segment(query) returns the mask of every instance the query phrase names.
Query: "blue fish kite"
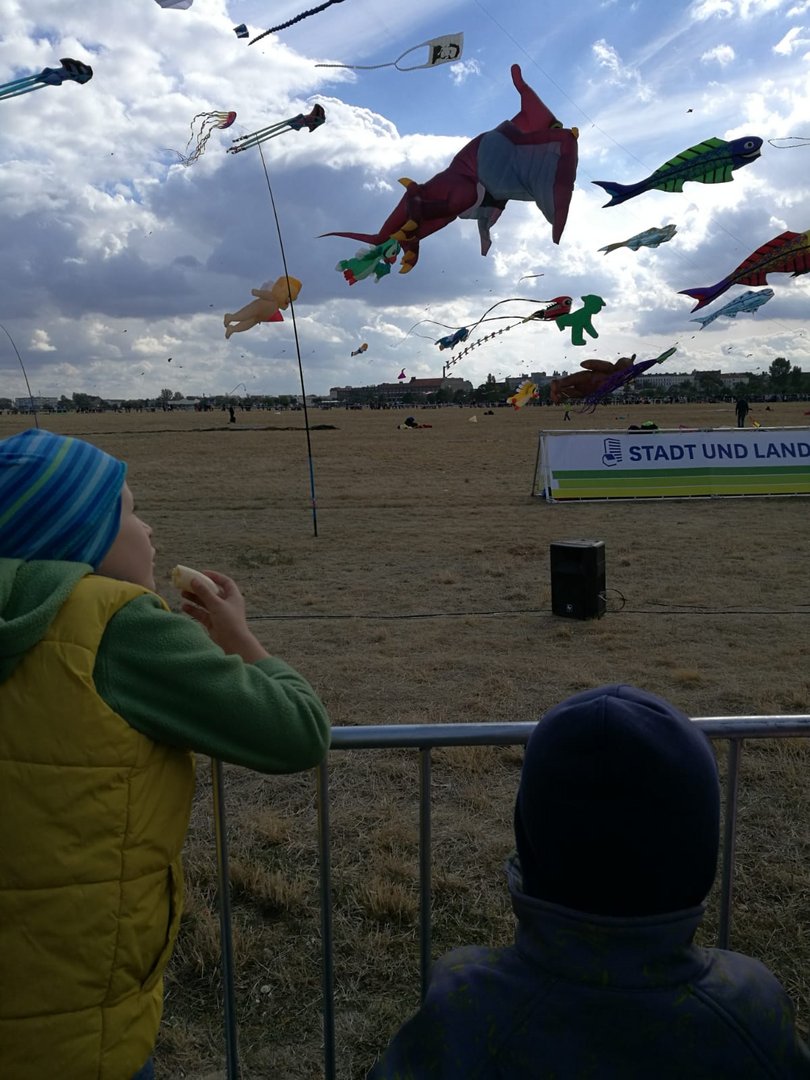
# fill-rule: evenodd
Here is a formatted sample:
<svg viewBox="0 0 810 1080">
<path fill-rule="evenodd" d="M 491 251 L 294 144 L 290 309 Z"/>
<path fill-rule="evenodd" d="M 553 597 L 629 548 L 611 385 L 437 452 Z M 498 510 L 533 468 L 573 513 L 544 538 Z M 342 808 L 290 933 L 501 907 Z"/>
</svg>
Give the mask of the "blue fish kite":
<svg viewBox="0 0 810 1080">
<path fill-rule="evenodd" d="M 748 291 L 738 296 L 716 311 L 709 315 L 691 320 L 701 323 L 701 330 L 718 317 L 723 315 L 735 318 L 739 312 L 753 312 L 774 297 L 774 291 L 770 288 L 766 288 L 760 291 Z"/>
<path fill-rule="evenodd" d="M 470 327 L 461 327 L 452 334 L 441 338 L 434 342 L 439 347 L 440 351 L 447 349 L 453 349 L 456 345 L 466 341 L 470 332 Z"/>
<path fill-rule="evenodd" d="M 732 171 L 752 162 L 760 155 L 763 139 L 747 135 L 729 142 L 715 137 L 703 141 L 673 157 L 645 179 L 630 185 L 607 181 L 591 181 L 603 188 L 612 197 L 605 207 L 619 204 L 644 192 L 655 189 L 671 192 L 681 192 L 685 181 L 692 181 L 711 184 L 732 181 Z"/>
<path fill-rule="evenodd" d="M 656 248 L 661 244 L 671 240 L 677 230 L 677 226 L 672 223 L 663 227 L 650 228 L 636 235 L 625 241 L 613 243 L 599 249 L 606 254 L 621 247 L 627 247 L 636 252 L 641 246 Z"/>
</svg>

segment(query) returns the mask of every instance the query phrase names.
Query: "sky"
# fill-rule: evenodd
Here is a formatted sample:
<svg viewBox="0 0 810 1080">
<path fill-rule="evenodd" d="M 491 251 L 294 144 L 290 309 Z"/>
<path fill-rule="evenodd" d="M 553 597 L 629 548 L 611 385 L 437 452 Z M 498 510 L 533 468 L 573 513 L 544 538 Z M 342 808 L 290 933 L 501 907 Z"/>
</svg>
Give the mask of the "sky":
<svg viewBox="0 0 810 1080">
<path fill-rule="evenodd" d="M 164 10 L 153 0 L 0 0 L 0 82 L 15 80 L 70 57 L 92 65 L 93 79 L 0 99 L 0 322 L 20 352 L 35 395 L 89 393 L 111 398 L 152 397 L 166 387 L 184 394 L 296 394 L 301 390 L 297 347 L 307 394 L 327 394 L 331 387 L 439 376 L 451 356 L 433 343 L 452 328 L 473 323 L 494 303 L 505 318 L 474 331 L 505 330 L 450 365 L 447 373 L 480 385 L 487 378 L 576 369 L 583 359 L 651 358 L 676 345 L 666 370 L 762 371 L 779 355 L 809 371 L 810 276 L 770 275 L 775 297 L 755 314 L 718 318 L 704 329 L 690 318 L 693 302 L 678 291 L 720 281 L 757 248 L 782 232 L 810 230 L 810 142 L 785 150 L 767 140 L 810 139 L 810 0 L 575 0 L 566 9 L 536 0 L 344 0 L 252 45 L 232 32 L 242 22 L 255 34 L 317 5 L 316 0 L 195 0 L 187 10 Z M 510 201 L 492 230 L 492 249 L 482 258 L 475 221 L 458 220 L 423 241 L 418 264 L 410 273 L 348 285 L 335 264 L 357 254 L 357 241 L 318 235 L 333 230 L 376 233 L 401 196 L 400 176 L 428 181 L 471 139 L 515 115 L 520 104 L 509 74 L 513 63 L 564 126 L 579 128 L 577 179 L 560 245 L 534 202 Z M 648 191 L 613 208 L 592 180 L 639 181 L 684 149 L 711 137 L 734 139 L 749 134 L 763 139 L 762 155 L 723 184 L 687 183 L 681 193 Z M 251 301 L 250 290 L 283 274 L 282 244 L 289 274 L 304 283 L 292 317 L 224 338 L 223 315 Z M 592 321 L 599 337 L 578 348 L 553 324 L 517 322 L 556 295 L 601 295 L 606 306 Z M 429 38 L 461 32 L 465 42 L 460 61 L 430 69 L 354 71 L 316 64 L 385 64 Z M 327 122 L 315 131 L 288 131 L 256 149 L 228 155 L 233 139 L 310 110 L 319 102 Z M 189 167 L 178 161 L 197 113 L 237 111 L 233 127 L 212 132 L 204 154 Z M 658 248 L 599 253 L 599 248 L 665 223 L 678 226 L 674 239 Z M 6 334 L 0 334 L 0 397 L 26 394 L 21 368 Z M 704 315 L 750 288 L 733 285 Z"/>
</svg>

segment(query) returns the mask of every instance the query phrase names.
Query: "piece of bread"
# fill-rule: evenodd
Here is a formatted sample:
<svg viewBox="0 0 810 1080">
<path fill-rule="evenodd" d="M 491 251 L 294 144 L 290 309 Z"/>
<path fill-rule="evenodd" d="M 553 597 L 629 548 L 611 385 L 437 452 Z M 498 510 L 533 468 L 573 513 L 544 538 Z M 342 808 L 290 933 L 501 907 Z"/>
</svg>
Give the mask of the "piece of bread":
<svg viewBox="0 0 810 1080">
<path fill-rule="evenodd" d="M 188 591 L 193 592 L 192 581 L 199 583 L 205 588 L 218 595 L 220 590 L 216 583 L 201 572 L 179 563 L 171 571 L 170 577 L 172 585 L 181 592 Z"/>
</svg>

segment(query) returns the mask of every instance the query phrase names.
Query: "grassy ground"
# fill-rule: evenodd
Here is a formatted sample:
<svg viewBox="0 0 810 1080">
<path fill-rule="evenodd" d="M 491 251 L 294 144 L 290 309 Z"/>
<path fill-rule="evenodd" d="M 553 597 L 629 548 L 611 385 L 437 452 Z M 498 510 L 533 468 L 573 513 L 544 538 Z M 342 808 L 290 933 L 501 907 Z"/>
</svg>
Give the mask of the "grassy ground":
<svg viewBox="0 0 810 1080">
<path fill-rule="evenodd" d="M 159 581 L 175 562 L 220 569 L 238 579 L 262 643 L 305 673 L 319 690 L 336 724 L 531 720 L 568 694 L 603 682 L 628 681 L 668 697 L 691 715 L 807 713 L 810 709 L 807 567 L 808 501 L 798 498 L 549 505 L 530 496 L 539 428 L 561 428 L 558 410 L 530 408 L 470 419 L 470 410 L 410 411 L 431 430 L 397 431 L 404 412 L 311 412 L 316 490 L 318 537 L 314 537 L 302 414 L 238 413 L 235 426 L 221 413 L 57 416 L 45 426 L 86 436 L 130 463 L 130 483 L 159 548 Z M 314 776 L 264 777 L 227 767 L 226 784 L 231 834 L 240 1044 L 246 1079 L 321 1076 L 320 960 Z M 331 771 L 339 1077 L 358 1079 L 418 1000 L 417 755 L 373 751 L 332 754 Z M 804 1031 L 810 1021 L 810 849 L 807 741 L 748 745 L 743 760 L 733 947 L 757 956 L 772 968 L 793 996 Z M 462 943 L 506 943 L 513 931 L 501 866 L 512 845 L 511 814 L 522 754 L 512 748 L 437 751 L 434 769 L 434 954 Z M 168 981 L 165 1019 L 158 1051 L 159 1076 L 203 1080 L 223 1066 L 210 788 L 206 761 L 201 759 L 195 812 L 186 852 L 189 885 L 186 917 Z M 610 604 L 604 620 L 565 621 L 550 615 L 549 543 L 579 537 L 604 540 Z M 574 414 L 568 430 L 656 421 L 661 428 L 733 426 L 733 405 L 604 407 L 595 418 Z M 753 413 L 765 426 L 808 425 L 802 404 L 776 404 Z M 27 426 L 24 418 L 2 416 L 0 436 Z M 717 913 L 713 899 L 702 940 L 711 944 Z"/>
</svg>

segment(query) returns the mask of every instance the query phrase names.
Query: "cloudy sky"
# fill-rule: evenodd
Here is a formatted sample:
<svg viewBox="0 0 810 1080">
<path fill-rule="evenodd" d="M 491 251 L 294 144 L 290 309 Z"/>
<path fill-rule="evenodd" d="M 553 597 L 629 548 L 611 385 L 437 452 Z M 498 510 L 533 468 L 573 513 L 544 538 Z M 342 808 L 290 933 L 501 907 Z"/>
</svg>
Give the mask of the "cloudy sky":
<svg viewBox="0 0 810 1080">
<path fill-rule="evenodd" d="M 331 387 L 439 375 L 448 356 L 432 343 L 448 327 L 472 323 L 496 300 L 507 319 L 481 329 L 505 328 L 555 295 L 600 294 L 607 306 L 593 321 L 600 338 L 579 349 L 553 325 L 517 325 L 463 357 L 449 371 L 474 382 L 532 371 L 572 370 L 585 357 L 652 356 L 677 343 L 670 370 L 757 371 L 781 355 L 810 370 L 807 325 L 810 277 L 770 276 L 776 296 L 756 314 L 714 320 L 704 331 L 690 319 L 692 301 L 677 290 L 716 283 L 774 235 L 810 229 L 810 145 L 778 150 L 767 141 L 810 136 L 810 0 L 577 0 L 566 9 L 532 0 L 346 0 L 252 46 L 234 36 L 233 25 L 246 22 L 253 35 L 316 5 L 316 0 L 195 0 L 188 10 L 162 10 L 154 0 L 0 0 L 0 81 L 11 81 L 71 57 L 92 65 L 94 78 L 0 100 L 0 322 L 15 339 L 36 394 L 87 392 L 113 397 L 157 395 L 164 386 L 192 395 L 235 392 L 293 394 L 300 388 L 292 319 L 224 338 L 222 315 L 250 301 L 250 289 L 283 273 L 278 233 L 259 150 L 227 155 L 233 139 L 322 104 L 328 122 L 314 132 L 287 132 L 263 146 L 289 272 L 304 283 L 294 310 L 307 393 L 327 393 Z M 472 137 L 515 115 L 519 103 L 508 72 L 513 62 L 565 126 L 579 127 L 579 169 L 568 222 L 559 247 L 535 205 L 511 201 L 495 227 L 489 256 L 481 257 L 476 223 L 460 219 L 424 241 L 414 272 L 348 286 L 334 264 L 356 254 L 357 241 L 317 236 L 332 229 L 375 233 L 400 198 L 399 176 L 427 181 Z M 748 134 L 764 139 L 762 156 L 723 185 L 687 184 L 682 194 L 651 191 L 613 208 L 591 180 L 639 181 L 681 150 L 712 136 L 729 139 Z M 423 71 L 352 71 L 315 66 L 319 63 L 383 64 L 428 38 L 464 31 L 461 62 Z M 196 113 L 236 110 L 234 126 L 212 134 L 203 157 L 188 168 L 177 162 Z M 678 225 L 675 239 L 659 248 L 598 253 L 602 246 L 669 223 Z M 19 366 L 6 336 L 0 333 L 0 397 L 26 393 Z M 749 288 L 735 285 L 703 315 Z"/>
</svg>

